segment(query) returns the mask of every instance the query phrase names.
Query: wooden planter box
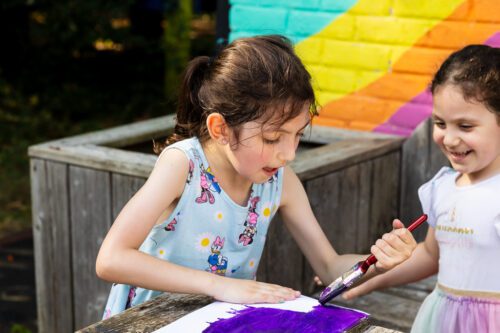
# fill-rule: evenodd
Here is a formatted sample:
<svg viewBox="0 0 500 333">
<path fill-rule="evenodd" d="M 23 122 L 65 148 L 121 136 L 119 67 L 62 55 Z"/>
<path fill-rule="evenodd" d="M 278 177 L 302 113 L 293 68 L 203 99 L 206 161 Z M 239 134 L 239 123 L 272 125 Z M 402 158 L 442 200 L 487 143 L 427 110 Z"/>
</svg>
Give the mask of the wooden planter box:
<svg viewBox="0 0 500 333">
<path fill-rule="evenodd" d="M 165 136 L 174 127 L 173 116 L 168 116 L 36 145 L 29 148 L 31 176 L 33 225 L 39 332 L 69 332 L 86 326 L 101 319 L 111 284 L 97 279 L 95 272 L 95 261 L 100 244 L 118 213 L 131 196 L 142 186 L 152 169 L 156 159 L 156 155 L 134 151 L 140 145 Z M 442 163 L 442 159 L 430 143 L 430 124 L 425 122 L 408 141 L 391 136 L 321 127 L 314 127 L 302 145 L 292 166 L 304 185 L 317 218 L 337 251 L 341 253 L 355 252 L 368 253 L 370 245 L 382 234 L 390 229 L 392 218 L 401 217 L 406 223 L 421 213 L 416 193 L 417 187 L 434 173 Z M 306 293 L 311 292 L 312 270 L 277 217 L 269 230 L 269 237 L 259 269 L 258 279 L 290 286 Z"/>
</svg>

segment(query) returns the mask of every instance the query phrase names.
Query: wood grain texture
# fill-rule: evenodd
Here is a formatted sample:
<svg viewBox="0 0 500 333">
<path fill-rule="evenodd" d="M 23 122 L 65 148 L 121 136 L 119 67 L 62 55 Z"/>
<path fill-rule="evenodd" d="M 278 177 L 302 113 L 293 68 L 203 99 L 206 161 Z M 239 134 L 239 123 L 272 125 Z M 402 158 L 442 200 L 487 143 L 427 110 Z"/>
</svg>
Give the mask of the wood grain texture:
<svg viewBox="0 0 500 333">
<path fill-rule="evenodd" d="M 71 249 L 72 258 L 74 311 L 74 327 L 78 328 L 86 326 L 102 318 L 103 310 L 110 288 L 111 284 L 97 278 L 95 271 L 95 262 L 99 248 L 112 222 L 110 173 L 102 171 L 74 166 L 69 166 L 71 218 L 71 229 L 72 245 Z"/>
<path fill-rule="evenodd" d="M 73 298 L 71 278 L 71 248 L 69 206 L 69 191 L 67 181 L 68 165 L 37 159 L 31 159 L 30 166 L 34 248 L 38 322 L 39 331 L 43 333 L 62 332 L 68 332 L 73 330 L 73 314 L 71 310 L 73 306 Z"/>
<path fill-rule="evenodd" d="M 403 221 L 409 221 L 421 215 L 422 211 L 418 195 L 418 188 L 423 184 L 432 178 L 435 173 L 443 166 L 449 165 L 447 160 L 432 139 L 432 120 L 430 119 L 418 126 L 413 135 L 404 142 L 402 149 L 401 182 L 400 201 L 400 216 Z M 425 237 L 427 229 L 427 222 L 414 232 L 415 238 L 419 241 L 423 241 Z"/>
</svg>

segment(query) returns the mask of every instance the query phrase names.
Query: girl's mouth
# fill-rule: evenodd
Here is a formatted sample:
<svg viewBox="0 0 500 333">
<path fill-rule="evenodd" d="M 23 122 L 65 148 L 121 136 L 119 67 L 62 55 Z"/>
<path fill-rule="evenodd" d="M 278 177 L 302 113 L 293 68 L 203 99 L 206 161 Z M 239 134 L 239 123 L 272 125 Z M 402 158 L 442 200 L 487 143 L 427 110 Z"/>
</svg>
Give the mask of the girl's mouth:
<svg viewBox="0 0 500 333">
<path fill-rule="evenodd" d="M 463 159 L 472 152 L 472 150 L 468 150 L 466 151 L 460 151 L 462 152 L 456 151 L 448 151 L 449 155 L 451 155 L 452 159 L 455 161 L 459 161 Z"/>
<path fill-rule="evenodd" d="M 278 168 L 272 168 L 267 167 L 263 168 L 264 172 L 270 176 L 274 175 L 277 172 Z"/>
</svg>

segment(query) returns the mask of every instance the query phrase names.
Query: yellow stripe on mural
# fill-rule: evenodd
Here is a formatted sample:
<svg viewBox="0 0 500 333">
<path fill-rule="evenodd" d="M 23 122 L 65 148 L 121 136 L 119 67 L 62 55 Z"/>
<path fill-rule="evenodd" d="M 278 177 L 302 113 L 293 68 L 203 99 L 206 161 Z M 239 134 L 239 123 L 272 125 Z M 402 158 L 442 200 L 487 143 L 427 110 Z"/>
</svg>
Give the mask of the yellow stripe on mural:
<svg viewBox="0 0 500 333">
<path fill-rule="evenodd" d="M 414 97 L 423 92 L 429 84 L 432 75 L 442 61 L 454 50 L 469 44 L 480 44 L 496 33 L 500 31 L 500 24 L 489 21 L 492 13 L 500 13 L 500 2 L 494 1 L 478 1 L 471 7 L 470 3 L 463 3 L 445 20 L 439 23 L 431 30 L 415 42 L 415 46 L 409 49 L 394 63 L 392 72 L 369 84 L 364 88 L 326 104 L 321 111 L 321 116 L 314 122 L 317 124 L 363 130 L 370 130 L 384 122 L 402 106 Z M 353 118 L 349 121 L 339 121 L 339 114 L 352 113 L 354 108 L 366 111 L 361 113 L 357 111 L 358 117 Z M 402 72 L 415 68 L 425 70 L 428 75 L 417 75 L 396 73 L 396 69 Z M 429 48 L 440 46 L 452 48 L 432 53 Z M 400 96 L 401 100 L 396 100 L 393 96 Z M 429 53 L 425 56 L 426 48 Z"/>
<path fill-rule="evenodd" d="M 457 47 L 472 43 L 481 43 L 500 29 L 497 23 L 488 23 L 489 18 L 494 22 L 499 20 L 490 15 L 500 12 L 500 1 L 476 1 L 450 0 L 437 2 L 423 1 L 377 1 L 377 8 L 373 8 L 375 2 L 368 0 L 361 0 L 347 12 L 339 17 L 320 32 L 301 42 L 296 46 L 298 54 L 303 58 L 312 74 L 319 101 L 324 105 L 320 117 L 316 120 L 318 124 L 364 130 L 370 130 L 385 121 L 402 106 L 425 89 L 429 82 L 430 76 L 445 57 Z M 423 20 L 409 17 L 412 13 L 415 17 L 425 15 L 430 19 Z M 341 81 L 336 79 L 340 72 Z M 415 13 L 416 8 L 422 12 Z"/>
</svg>

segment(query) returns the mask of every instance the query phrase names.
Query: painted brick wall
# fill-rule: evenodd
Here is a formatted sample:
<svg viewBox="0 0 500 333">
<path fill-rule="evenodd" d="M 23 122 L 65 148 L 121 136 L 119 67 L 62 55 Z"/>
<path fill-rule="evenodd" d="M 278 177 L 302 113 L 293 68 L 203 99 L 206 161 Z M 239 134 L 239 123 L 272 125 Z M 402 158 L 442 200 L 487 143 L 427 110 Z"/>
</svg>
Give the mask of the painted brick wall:
<svg viewBox="0 0 500 333">
<path fill-rule="evenodd" d="M 429 116 L 432 109 L 431 97 L 426 88 L 439 64 L 453 51 L 466 45 L 485 43 L 500 48 L 500 1 L 496 0 L 443 0 L 439 1 L 423 0 L 274 0 L 230 0 L 230 39 L 261 34 L 283 34 L 294 41 L 298 53 L 312 74 L 316 93 L 322 108 L 316 123 L 326 125 L 360 130 L 384 132 L 408 136 L 418 124 Z"/>
</svg>

